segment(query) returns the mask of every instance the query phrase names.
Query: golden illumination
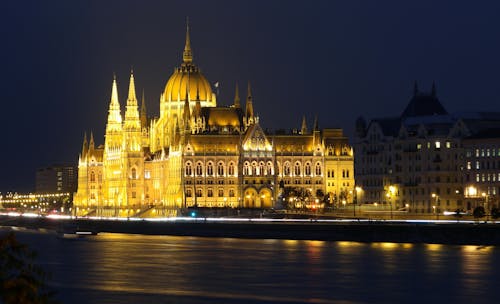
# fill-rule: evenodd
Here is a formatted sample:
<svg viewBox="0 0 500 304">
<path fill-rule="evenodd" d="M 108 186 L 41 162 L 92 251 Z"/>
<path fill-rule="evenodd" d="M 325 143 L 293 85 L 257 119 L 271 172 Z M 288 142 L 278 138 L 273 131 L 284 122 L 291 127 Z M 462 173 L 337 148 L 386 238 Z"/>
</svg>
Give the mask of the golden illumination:
<svg viewBox="0 0 500 304">
<path fill-rule="evenodd" d="M 152 217 L 175 216 L 181 209 L 192 206 L 213 207 L 274 208 L 278 200 L 280 188 L 276 184 L 292 185 L 311 195 L 306 205 L 312 208 L 322 208 L 318 192 L 332 196 L 351 192 L 350 203 L 354 189 L 354 166 L 353 151 L 341 129 L 313 129 L 309 132 L 304 117 L 301 132 L 283 135 L 270 134 L 262 129 L 255 110 L 266 109 L 266 100 L 253 99 L 249 83 L 246 98 L 240 98 L 237 87 L 232 106 L 217 106 L 216 97 L 209 82 L 194 63 L 189 28 L 187 30 L 181 64 L 171 74 L 159 99 L 159 117 L 147 120 L 144 98 L 140 106 L 136 96 L 135 79 L 141 76 L 130 73 L 126 103 L 123 108 L 118 95 L 118 81 L 113 79 L 103 146 L 95 145 L 92 134 L 90 143 L 85 140 L 78 161 L 78 190 L 74 197 L 74 213 L 79 216 L 124 217 Z M 307 202 L 288 196 L 287 201 L 301 209 Z"/>
</svg>

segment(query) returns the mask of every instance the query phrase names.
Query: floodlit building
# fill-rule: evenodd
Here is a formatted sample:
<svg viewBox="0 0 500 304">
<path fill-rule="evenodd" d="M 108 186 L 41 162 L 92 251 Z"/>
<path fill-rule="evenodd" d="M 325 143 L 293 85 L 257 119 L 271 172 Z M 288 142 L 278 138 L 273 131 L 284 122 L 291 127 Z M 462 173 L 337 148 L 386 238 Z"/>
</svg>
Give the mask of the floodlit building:
<svg viewBox="0 0 500 304">
<path fill-rule="evenodd" d="M 176 215 L 180 209 L 193 206 L 206 207 L 273 208 L 286 188 L 293 188 L 296 192 L 307 193 L 310 200 L 327 197 L 348 197 L 354 188 L 354 168 L 353 151 L 341 129 L 319 129 L 317 120 L 310 131 L 304 117 L 300 131 L 289 134 L 264 132 L 254 108 L 265 106 L 254 100 L 249 83 L 244 106 L 241 102 L 237 85 L 233 104 L 227 107 L 217 106 L 217 98 L 209 82 L 194 63 L 188 27 L 181 65 L 175 69 L 167 82 L 159 103 L 159 117 L 147 119 L 144 97 L 139 111 L 133 74 L 130 75 L 129 90 L 123 117 L 117 91 L 117 81 L 113 80 L 104 145 L 96 146 L 92 133 L 88 142 L 85 136 L 78 169 L 78 189 L 74 199 L 74 212 L 78 215 L 123 216 L 157 216 Z"/>
<path fill-rule="evenodd" d="M 364 203 L 376 203 L 389 204 L 396 210 L 404 210 L 416 213 L 429 213 L 438 214 L 444 211 L 467 210 L 471 211 L 487 195 L 491 207 L 498 204 L 498 197 L 500 166 L 498 155 L 500 133 L 493 131 L 500 129 L 500 113 L 463 113 L 449 114 L 438 99 L 434 83 L 430 93 L 419 91 L 415 83 L 414 93 L 408 105 L 399 116 L 371 120 L 368 124 L 362 117 L 356 121 L 355 160 L 356 186 L 362 190 L 358 200 Z M 468 189 L 476 189 L 475 193 L 471 194 Z"/>
</svg>

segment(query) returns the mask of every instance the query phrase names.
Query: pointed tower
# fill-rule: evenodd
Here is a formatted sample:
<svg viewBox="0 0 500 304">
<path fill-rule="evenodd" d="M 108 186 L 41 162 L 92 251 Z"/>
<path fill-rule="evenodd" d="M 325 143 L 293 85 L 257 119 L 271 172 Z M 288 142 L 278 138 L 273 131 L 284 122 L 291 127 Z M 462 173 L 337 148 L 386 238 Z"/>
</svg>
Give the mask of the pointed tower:
<svg viewBox="0 0 500 304">
<path fill-rule="evenodd" d="M 316 114 L 314 121 L 313 130 L 313 145 L 316 147 L 321 144 L 321 134 L 319 129 L 318 118 Z"/>
<path fill-rule="evenodd" d="M 136 152 L 141 150 L 141 122 L 139 116 L 138 108 L 138 104 L 136 96 L 134 76 L 131 70 L 128 95 L 125 115 L 124 128 L 124 146 L 126 151 L 134 151 Z"/>
<path fill-rule="evenodd" d="M 189 19 L 187 19 L 186 22 L 186 38 L 185 45 L 183 53 L 183 62 L 187 64 L 191 64 L 193 60 L 193 58 L 190 41 L 189 21 Z"/>
<path fill-rule="evenodd" d="M 188 90 L 188 88 L 186 88 L 186 93 L 184 105 L 183 114 L 184 130 L 186 131 L 190 131 L 191 114 L 190 111 L 190 98 Z"/>
<path fill-rule="evenodd" d="M 145 101 L 144 90 L 142 92 L 142 98 L 141 105 L 140 116 L 141 128 L 147 128 L 147 113 Z"/>
<path fill-rule="evenodd" d="M 306 135 L 308 133 L 306 119 L 305 115 L 304 115 L 302 120 L 301 133 L 302 135 Z"/>
<path fill-rule="evenodd" d="M 120 105 L 118 99 L 117 87 L 116 78 L 114 78 L 112 88 L 112 92 L 111 99 L 108 112 L 108 117 L 106 129 L 106 134 L 111 133 L 116 133 L 122 131 L 122 118 Z"/>
<path fill-rule="evenodd" d="M 431 91 L 431 96 L 435 98 L 437 95 L 436 86 L 434 81 L 433 80 Z"/>
<path fill-rule="evenodd" d="M 93 133 L 92 130 L 90 135 L 89 150 L 89 155 L 91 155 L 92 156 L 94 152 L 95 148 L 95 146 Z"/>
<path fill-rule="evenodd" d="M 118 98 L 116 76 L 113 81 L 111 99 L 109 109 L 108 119 L 106 127 L 103 161 L 103 201 L 106 202 L 107 206 L 117 208 L 123 206 L 126 202 L 126 196 L 124 190 L 125 183 L 123 179 L 125 175 L 123 171 L 121 159 L 122 155 L 123 133 L 122 119 L 120 106 Z"/>
<path fill-rule="evenodd" d="M 246 125 L 247 127 L 255 122 L 254 112 L 253 107 L 253 103 L 251 91 L 251 87 L 250 82 L 248 82 L 247 95 L 246 106 L 245 117 Z"/>
<path fill-rule="evenodd" d="M 232 105 L 236 108 L 240 108 L 241 107 L 240 102 L 239 90 L 238 83 L 236 83 L 235 92 L 234 101 L 234 105 Z"/>
<path fill-rule="evenodd" d="M 124 207 L 137 206 L 141 206 L 141 199 L 143 191 L 144 175 L 144 157 L 142 147 L 142 142 L 141 123 L 139 115 L 137 98 L 136 97 L 135 83 L 133 71 L 131 71 L 126 109 L 123 134 L 123 150 L 121 156 L 121 166 L 123 174 L 121 182 L 123 194 L 123 202 Z"/>
<path fill-rule="evenodd" d="M 196 101 L 195 106 L 193 111 L 193 115 L 195 119 L 201 117 L 201 104 L 199 94 L 199 90 L 197 89 Z"/>
<path fill-rule="evenodd" d="M 86 156 L 88 151 L 87 135 L 86 131 L 84 134 L 84 138 L 82 148 L 81 156 L 81 160 L 84 160 Z"/>
</svg>

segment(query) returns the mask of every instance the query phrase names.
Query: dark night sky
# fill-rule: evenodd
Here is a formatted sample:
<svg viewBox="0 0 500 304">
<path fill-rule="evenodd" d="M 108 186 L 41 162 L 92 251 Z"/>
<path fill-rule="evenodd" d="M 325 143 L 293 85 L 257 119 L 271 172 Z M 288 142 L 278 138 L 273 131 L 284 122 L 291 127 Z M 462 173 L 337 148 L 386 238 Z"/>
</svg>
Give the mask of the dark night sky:
<svg viewBox="0 0 500 304">
<path fill-rule="evenodd" d="M 414 80 L 418 80 L 422 89 L 430 90 L 431 82 L 436 80 L 438 95 L 448 111 L 473 110 L 500 111 L 500 3 L 493 1 L 389 1 L 122 1 L 11 1 L 4 3 L 0 15 L 2 69 L 0 83 L 3 102 L 1 123 L 2 139 L 0 178 L 0 192 L 33 190 L 36 168 L 59 162 L 76 162 L 80 151 L 84 131 L 93 130 L 98 144 L 102 144 L 113 75 L 117 75 L 122 109 L 125 102 L 130 68 L 134 68 L 138 95 L 144 88 L 149 115 L 157 115 L 159 111 L 159 96 L 174 67 L 180 64 L 185 32 L 185 17 L 190 18 L 194 60 L 211 83 L 220 82 L 219 106 L 232 103 L 235 82 L 239 81 L 242 100 L 246 92 L 246 81 L 252 81 L 255 108 L 265 128 L 298 128 L 304 113 L 311 125 L 315 114 L 319 117 L 320 127 L 342 127 L 351 137 L 355 119 L 362 113 L 366 118 L 399 115 L 410 98 Z"/>
</svg>

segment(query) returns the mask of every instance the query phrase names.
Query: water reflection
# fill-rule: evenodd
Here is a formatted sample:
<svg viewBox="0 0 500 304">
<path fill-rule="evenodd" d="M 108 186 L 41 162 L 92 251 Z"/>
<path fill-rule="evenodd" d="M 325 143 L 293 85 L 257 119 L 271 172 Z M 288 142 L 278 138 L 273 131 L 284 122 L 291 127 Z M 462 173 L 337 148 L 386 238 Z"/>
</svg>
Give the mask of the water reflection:
<svg viewBox="0 0 500 304">
<path fill-rule="evenodd" d="M 494 294 L 486 292 L 494 289 L 495 282 L 500 281 L 500 275 L 496 270 L 500 265 L 500 255 L 497 247 L 431 245 L 277 240 L 250 240 L 240 239 L 129 235 L 123 234 L 103 234 L 85 241 L 69 241 L 57 239 L 51 234 L 21 232 L 19 237 L 40 252 L 41 263 L 53 274 L 53 284 L 58 287 L 62 301 L 69 303 L 171 302 L 178 303 L 276 303 L 280 302 L 291 303 L 372 302 L 387 303 L 437 301 L 458 302 L 482 300 L 494 302 Z"/>
</svg>

